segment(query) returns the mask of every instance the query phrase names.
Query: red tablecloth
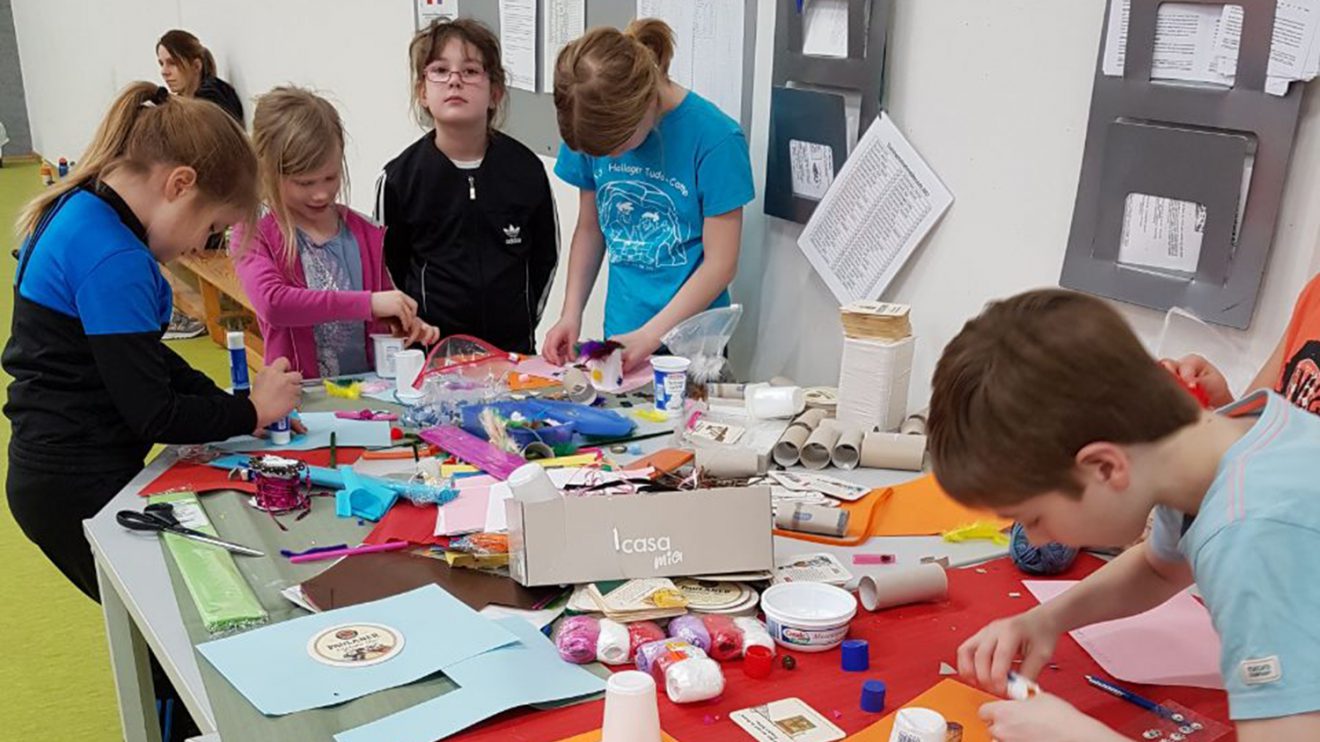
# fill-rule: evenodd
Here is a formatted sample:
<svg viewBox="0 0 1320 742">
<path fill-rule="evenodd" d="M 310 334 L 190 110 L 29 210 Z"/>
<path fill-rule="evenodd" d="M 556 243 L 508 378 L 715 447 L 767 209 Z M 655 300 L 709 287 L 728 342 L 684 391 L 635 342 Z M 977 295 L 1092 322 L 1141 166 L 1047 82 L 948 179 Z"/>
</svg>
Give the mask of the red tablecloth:
<svg viewBox="0 0 1320 742">
<path fill-rule="evenodd" d="M 778 666 L 767 680 L 754 680 L 743 676 L 739 663 L 725 663 L 726 691 L 720 699 L 702 704 L 677 706 L 660 694 L 660 713 L 664 730 L 682 742 L 751 739 L 727 717 L 732 711 L 782 698 L 797 697 L 816 708 L 851 735 L 876 722 L 884 714 L 870 715 L 859 709 L 860 688 L 865 679 L 884 679 L 888 687 L 886 714 L 940 681 L 939 663 L 955 664 L 956 647 L 991 620 L 1021 612 L 1036 603 L 1021 583 L 1024 576 L 1005 558 L 981 566 L 984 575 L 973 568 L 949 570 L 950 597 L 946 603 L 908 606 L 874 614 L 862 612 L 852 625 L 849 637 L 869 640 L 872 671 L 855 675 L 839 670 L 839 650 L 818 654 L 793 653 L 798 662 L 796 671 L 785 671 Z M 1087 685 L 1084 674 L 1107 676 L 1074 640 L 1062 637 L 1053 660 L 1057 669 L 1045 669 L 1040 679 L 1042 686 L 1119 730 L 1149 713 Z M 453 739 L 511 742 L 549 742 L 601 727 L 602 701 L 550 711 L 521 710 L 503 715 Z M 1170 699 L 1227 724 L 1227 698 L 1223 692 L 1181 687 L 1131 686 L 1134 690 L 1157 701 Z M 1079 579 L 1102 565 L 1100 560 L 1084 555 L 1061 579 Z"/>
</svg>

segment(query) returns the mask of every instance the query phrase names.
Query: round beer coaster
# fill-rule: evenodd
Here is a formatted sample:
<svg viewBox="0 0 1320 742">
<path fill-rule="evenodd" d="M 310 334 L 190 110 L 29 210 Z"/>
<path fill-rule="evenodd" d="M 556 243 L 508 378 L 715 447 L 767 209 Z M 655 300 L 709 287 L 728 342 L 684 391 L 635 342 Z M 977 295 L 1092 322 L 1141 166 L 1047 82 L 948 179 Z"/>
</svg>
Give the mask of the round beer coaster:
<svg viewBox="0 0 1320 742">
<path fill-rule="evenodd" d="M 337 667 L 363 667 L 382 663 L 398 655 L 404 646 L 404 636 L 396 629 L 376 624 L 345 624 L 322 630 L 311 637 L 308 644 L 308 651 L 311 657 L 321 663 Z"/>
<path fill-rule="evenodd" d="M 744 586 L 740 583 L 714 582 L 702 580 L 682 579 L 675 581 L 675 584 L 688 600 L 690 609 L 697 610 L 708 610 L 725 608 L 739 604 L 745 600 Z"/>
</svg>

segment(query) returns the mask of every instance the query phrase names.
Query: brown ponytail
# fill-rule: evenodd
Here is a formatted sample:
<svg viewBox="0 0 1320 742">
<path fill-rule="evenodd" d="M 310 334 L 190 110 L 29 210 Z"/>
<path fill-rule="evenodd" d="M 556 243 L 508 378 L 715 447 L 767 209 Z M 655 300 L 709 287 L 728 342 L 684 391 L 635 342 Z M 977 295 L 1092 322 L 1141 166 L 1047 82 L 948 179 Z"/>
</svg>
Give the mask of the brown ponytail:
<svg viewBox="0 0 1320 742">
<path fill-rule="evenodd" d="M 561 138 L 570 149 L 595 156 L 604 156 L 616 151 L 631 138 L 658 97 L 660 84 L 665 81 L 674 51 L 673 32 L 665 22 L 653 18 L 636 19 L 623 31 L 610 27 L 598 27 L 562 48 L 556 61 L 554 95 Z"/>
<path fill-rule="evenodd" d="M 174 96 L 153 83 L 136 81 L 125 88 L 115 100 L 74 170 L 64 181 L 48 189 L 24 208 L 17 223 L 20 239 L 32 233 L 49 207 L 65 194 L 121 168 L 144 174 L 156 165 L 187 166 L 196 170 L 198 191 L 211 201 L 239 208 L 251 219 L 259 203 L 257 187 L 257 161 L 243 130 L 220 108 L 211 102 Z"/>
</svg>

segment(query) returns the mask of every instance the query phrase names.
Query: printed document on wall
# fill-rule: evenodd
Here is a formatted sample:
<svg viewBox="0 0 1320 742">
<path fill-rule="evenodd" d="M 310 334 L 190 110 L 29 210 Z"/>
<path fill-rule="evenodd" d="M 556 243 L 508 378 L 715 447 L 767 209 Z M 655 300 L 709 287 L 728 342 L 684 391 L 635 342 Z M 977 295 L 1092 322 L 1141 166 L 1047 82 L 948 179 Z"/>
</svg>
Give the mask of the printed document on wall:
<svg viewBox="0 0 1320 742">
<path fill-rule="evenodd" d="M 565 45 L 584 34 L 585 30 L 585 0 L 544 0 L 543 5 L 541 38 L 543 53 L 541 64 L 541 74 L 540 91 L 549 93 L 553 91 L 555 65 L 559 53 Z"/>
<path fill-rule="evenodd" d="M 426 27 L 433 21 L 439 19 L 452 19 L 458 16 L 457 0 L 415 0 L 415 14 L 416 28 L 419 30 Z"/>
<path fill-rule="evenodd" d="M 669 69 L 671 79 L 706 98 L 735 120 L 741 121 L 743 89 L 743 61 L 745 22 L 745 4 L 740 0 L 636 0 L 636 14 L 638 18 L 654 17 L 664 21 L 674 30 L 675 50 Z"/>
<path fill-rule="evenodd" d="M 799 239 L 800 248 L 841 304 L 880 297 L 913 251 L 952 203 L 953 196 L 884 112 L 866 131 L 812 216 Z"/>
<path fill-rule="evenodd" d="M 537 0 L 499 0 L 500 44 L 510 87 L 533 92 L 537 92 Z"/>
</svg>

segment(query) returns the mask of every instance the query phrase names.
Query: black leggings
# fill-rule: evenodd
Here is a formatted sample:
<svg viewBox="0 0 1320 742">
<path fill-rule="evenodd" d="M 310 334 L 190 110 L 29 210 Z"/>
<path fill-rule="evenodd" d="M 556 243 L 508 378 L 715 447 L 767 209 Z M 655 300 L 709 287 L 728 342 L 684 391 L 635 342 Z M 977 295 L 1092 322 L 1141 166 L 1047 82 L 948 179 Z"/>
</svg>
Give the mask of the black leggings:
<svg viewBox="0 0 1320 742">
<path fill-rule="evenodd" d="M 64 471 L 53 473 L 49 465 L 34 466 L 24 461 L 11 446 L 7 475 L 6 490 L 11 513 L 23 532 L 72 583 L 93 600 L 99 602 L 99 594 L 92 554 L 84 533 L 82 521 L 94 517 L 141 469 L 141 463 L 135 463 L 122 469 L 99 473 L 80 472 L 72 462 Z"/>
</svg>

